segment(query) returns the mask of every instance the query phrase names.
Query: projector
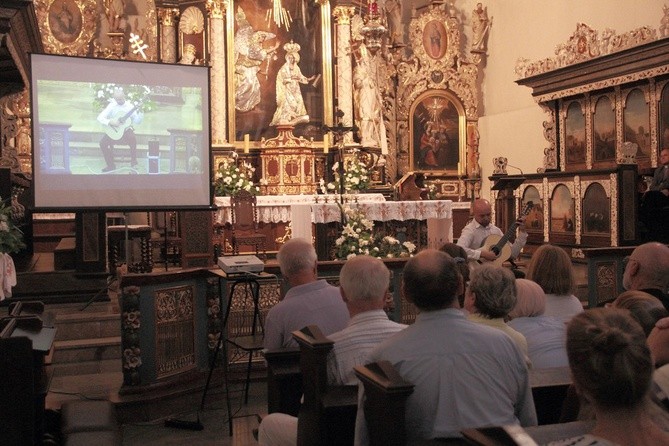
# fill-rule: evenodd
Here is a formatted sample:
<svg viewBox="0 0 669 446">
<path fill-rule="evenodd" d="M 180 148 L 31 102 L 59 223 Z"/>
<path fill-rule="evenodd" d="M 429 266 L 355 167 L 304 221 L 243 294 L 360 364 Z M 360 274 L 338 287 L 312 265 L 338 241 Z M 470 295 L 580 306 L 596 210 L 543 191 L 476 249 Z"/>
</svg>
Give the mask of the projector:
<svg viewBox="0 0 669 446">
<path fill-rule="evenodd" d="M 226 274 L 245 273 L 261 273 L 264 269 L 264 262 L 254 255 L 239 255 L 235 256 L 226 256 L 218 257 L 218 265 Z"/>
</svg>

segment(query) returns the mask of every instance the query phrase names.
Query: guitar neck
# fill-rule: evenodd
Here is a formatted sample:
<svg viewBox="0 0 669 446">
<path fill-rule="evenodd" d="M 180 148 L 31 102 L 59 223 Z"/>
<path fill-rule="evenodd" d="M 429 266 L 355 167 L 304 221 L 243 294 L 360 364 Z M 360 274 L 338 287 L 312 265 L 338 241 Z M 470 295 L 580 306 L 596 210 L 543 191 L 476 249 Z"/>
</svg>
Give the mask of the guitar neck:
<svg viewBox="0 0 669 446">
<path fill-rule="evenodd" d="M 495 246 L 500 251 L 502 247 L 506 245 L 511 237 L 515 232 L 518 225 L 518 222 L 513 222 Z"/>
</svg>

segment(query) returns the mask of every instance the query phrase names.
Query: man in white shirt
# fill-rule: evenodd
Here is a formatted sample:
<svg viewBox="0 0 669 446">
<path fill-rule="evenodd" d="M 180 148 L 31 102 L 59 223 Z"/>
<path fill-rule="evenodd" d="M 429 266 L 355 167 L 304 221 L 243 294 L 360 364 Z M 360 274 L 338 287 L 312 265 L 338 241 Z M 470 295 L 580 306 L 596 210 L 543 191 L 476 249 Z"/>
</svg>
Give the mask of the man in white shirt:
<svg viewBox="0 0 669 446">
<path fill-rule="evenodd" d="M 333 384 L 356 385 L 358 381 L 354 374 L 353 367 L 367 363 L 367 354 L 380 343 L 407 326 L 389 320 L 383 309 L 391 275 L 381 260 L 366 256 L 357 256 L 347 261 L 340 272 L 340 288 L 342 297 L 349 311 L 351 318 L 347 327 L 327 337 L 334 342 L 333 349 L 328 358 L 328 382 Z M 265 417 L 259 427 L 258 438 L 260 445 L 280 446 L 285 445 L 295 445 L 297 441 L 297 418 L 282 413 L 274 413 Z"/>
<path fill-rule="evenodd" d="M 478 199 L 473 202 L 471 210 L 473 218 L 463 229 L 461 234 L 456 244 L 463 247 L 467 253 L 469 261 L 475 261 L 484 260 L 491 261 L 496 259 L 499 254 L 487 249 L 483 249 L 482 246 L 488 236 L 492 235 L 503 236 L 504 234 L 500 228 L 491 223 L 491 217 L 492 211 L 490 203 L 484 199 Z M 527 240 L 527 234 L 523 223 L 525 218 L 519 219 L 518 232 L 511 248 L 511 257 L 514 258 L 518 257 Z"/>
</svg>

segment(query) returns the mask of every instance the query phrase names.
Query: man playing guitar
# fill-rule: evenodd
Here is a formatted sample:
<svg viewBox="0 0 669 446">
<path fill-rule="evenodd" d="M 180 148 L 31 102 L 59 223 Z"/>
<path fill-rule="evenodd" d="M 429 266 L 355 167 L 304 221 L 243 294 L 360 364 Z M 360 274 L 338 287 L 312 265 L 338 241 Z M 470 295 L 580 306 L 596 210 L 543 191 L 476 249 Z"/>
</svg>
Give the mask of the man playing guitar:
<svg viewBox="0 0 669 446">
<path fill-rule="evenodd" d="M 112 150 L 115 143 L 120 143 L 126 144 L 130 147 L 131 165 L 134 169 L 137 165 L 137 157 L 136 152 L 137 146 L 136 137 L 132 126 L 141 122 L 142 118 L 142 114 L 137 110 L 137 106 L 130 102 L 126 101 L 125 94 L 122 88 L 116 87 L 113 94 L 113 99 L 102 112 L 98 115 L 97 120 L 105 126 L 105 134 L 100 141 L 100 148 L 106 163 L 106 167 L 102 169 L 103 173 L 110 172 L 116 169 Z"/>
<path fill-rule="evenodd" d="M 471 210 L 473 218 L 463 229 L 460 237 L 457 242 L 458 245 L 464 248 L 470 261 L 493 261 L 501 263 L 510 258 L 504 258 L 501 252 L 494 252 L 485 246 L 486 239 L 491 235 L 500 237 L 504 236 L 503 230 L 491 223 L 491 205 L 486 199 L 478 199 L 473 202 Z M 524 222 L 525 217 L 521 216 L 517 221 L 518 233 L 510 250 L 510 257 L 517 258 L 525 244 L 527 240 L 527 232 L 525 231 Z"/>
</svg>

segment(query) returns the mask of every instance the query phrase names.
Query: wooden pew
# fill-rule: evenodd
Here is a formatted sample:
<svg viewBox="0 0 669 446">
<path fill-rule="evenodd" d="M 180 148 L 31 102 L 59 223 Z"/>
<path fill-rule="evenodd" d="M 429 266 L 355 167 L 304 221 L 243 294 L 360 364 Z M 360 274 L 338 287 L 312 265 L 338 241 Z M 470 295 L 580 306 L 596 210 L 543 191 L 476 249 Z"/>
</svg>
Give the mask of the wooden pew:
<svg viewBox="0 0 669 446">
<path fill-rule="evenodd" d="M 328 385 L 327 366 L 327 357 L 332 348 L 334 343 L 322 334 L 317 326 L 311 325 L 292 333 L 300 348 L 300 366 L 303 378 L 304 399 L 298 414 L 298 430 L 297 445 L 342 445 L 353 444 L 355 421 L 357 406 L 357 386 L 336 386 Z"/>
<path fill-rule="evenodd" d="M 486 444 L 493 443 L 470 443 L 461 438 L 406 441 L 405 409 L 406 401 L 413 391 L 413 385 L 403 379 L 388 361 L 379 362 L 356 367 L 355 372 L 365 388 L 366 400 L 364 408 L 371 446 L 390 445 L 390 446 L 407 444 L 412 446 Z M 549 424 L 524 428 L 525 432 L 536 442 L 540 444 L 584 434 L 592 430 L 594 424 L 588 420 L 568 423 Z M 557 388 L 565 390 L 569 385 L 568 368 L 557 368 L 555 369 L 538 369 L 529 374 L 533 393 L 537 392 L 541 399 Z M 557 408 L 558 416 L 561 406 L 561 401 L 556 402 L 547 400 L 546 403 L 550 409 Z M 469 432 L 478 430 L 468 428 Z M 540 401 L 540 408 L 544 404 Z M 545 396 L 544 391 L 548 392 Z"/>
<path fill-rule="evenodd" d="M 557 368 L 534 369 L 530 369 L 529 374 L 529 378 L 539 425 L 544 425 L 558 423 L 561 421 L 562 408 L 566 397 L 568 389 L 572 382 L 569 367 L 555 367 Z"/>
<path fill-rule="evenodd" d="M 287 348 L 270 351 L 265 351 L 264 355 L 267 365 L 267 384 L 268 414 L 277 412 L 297 416 L 300 408 L 303 391 L 303 387 L 302 383 L 303 379 L 300 367 L 300 350 L 297 348 Z"/>
</svg>

